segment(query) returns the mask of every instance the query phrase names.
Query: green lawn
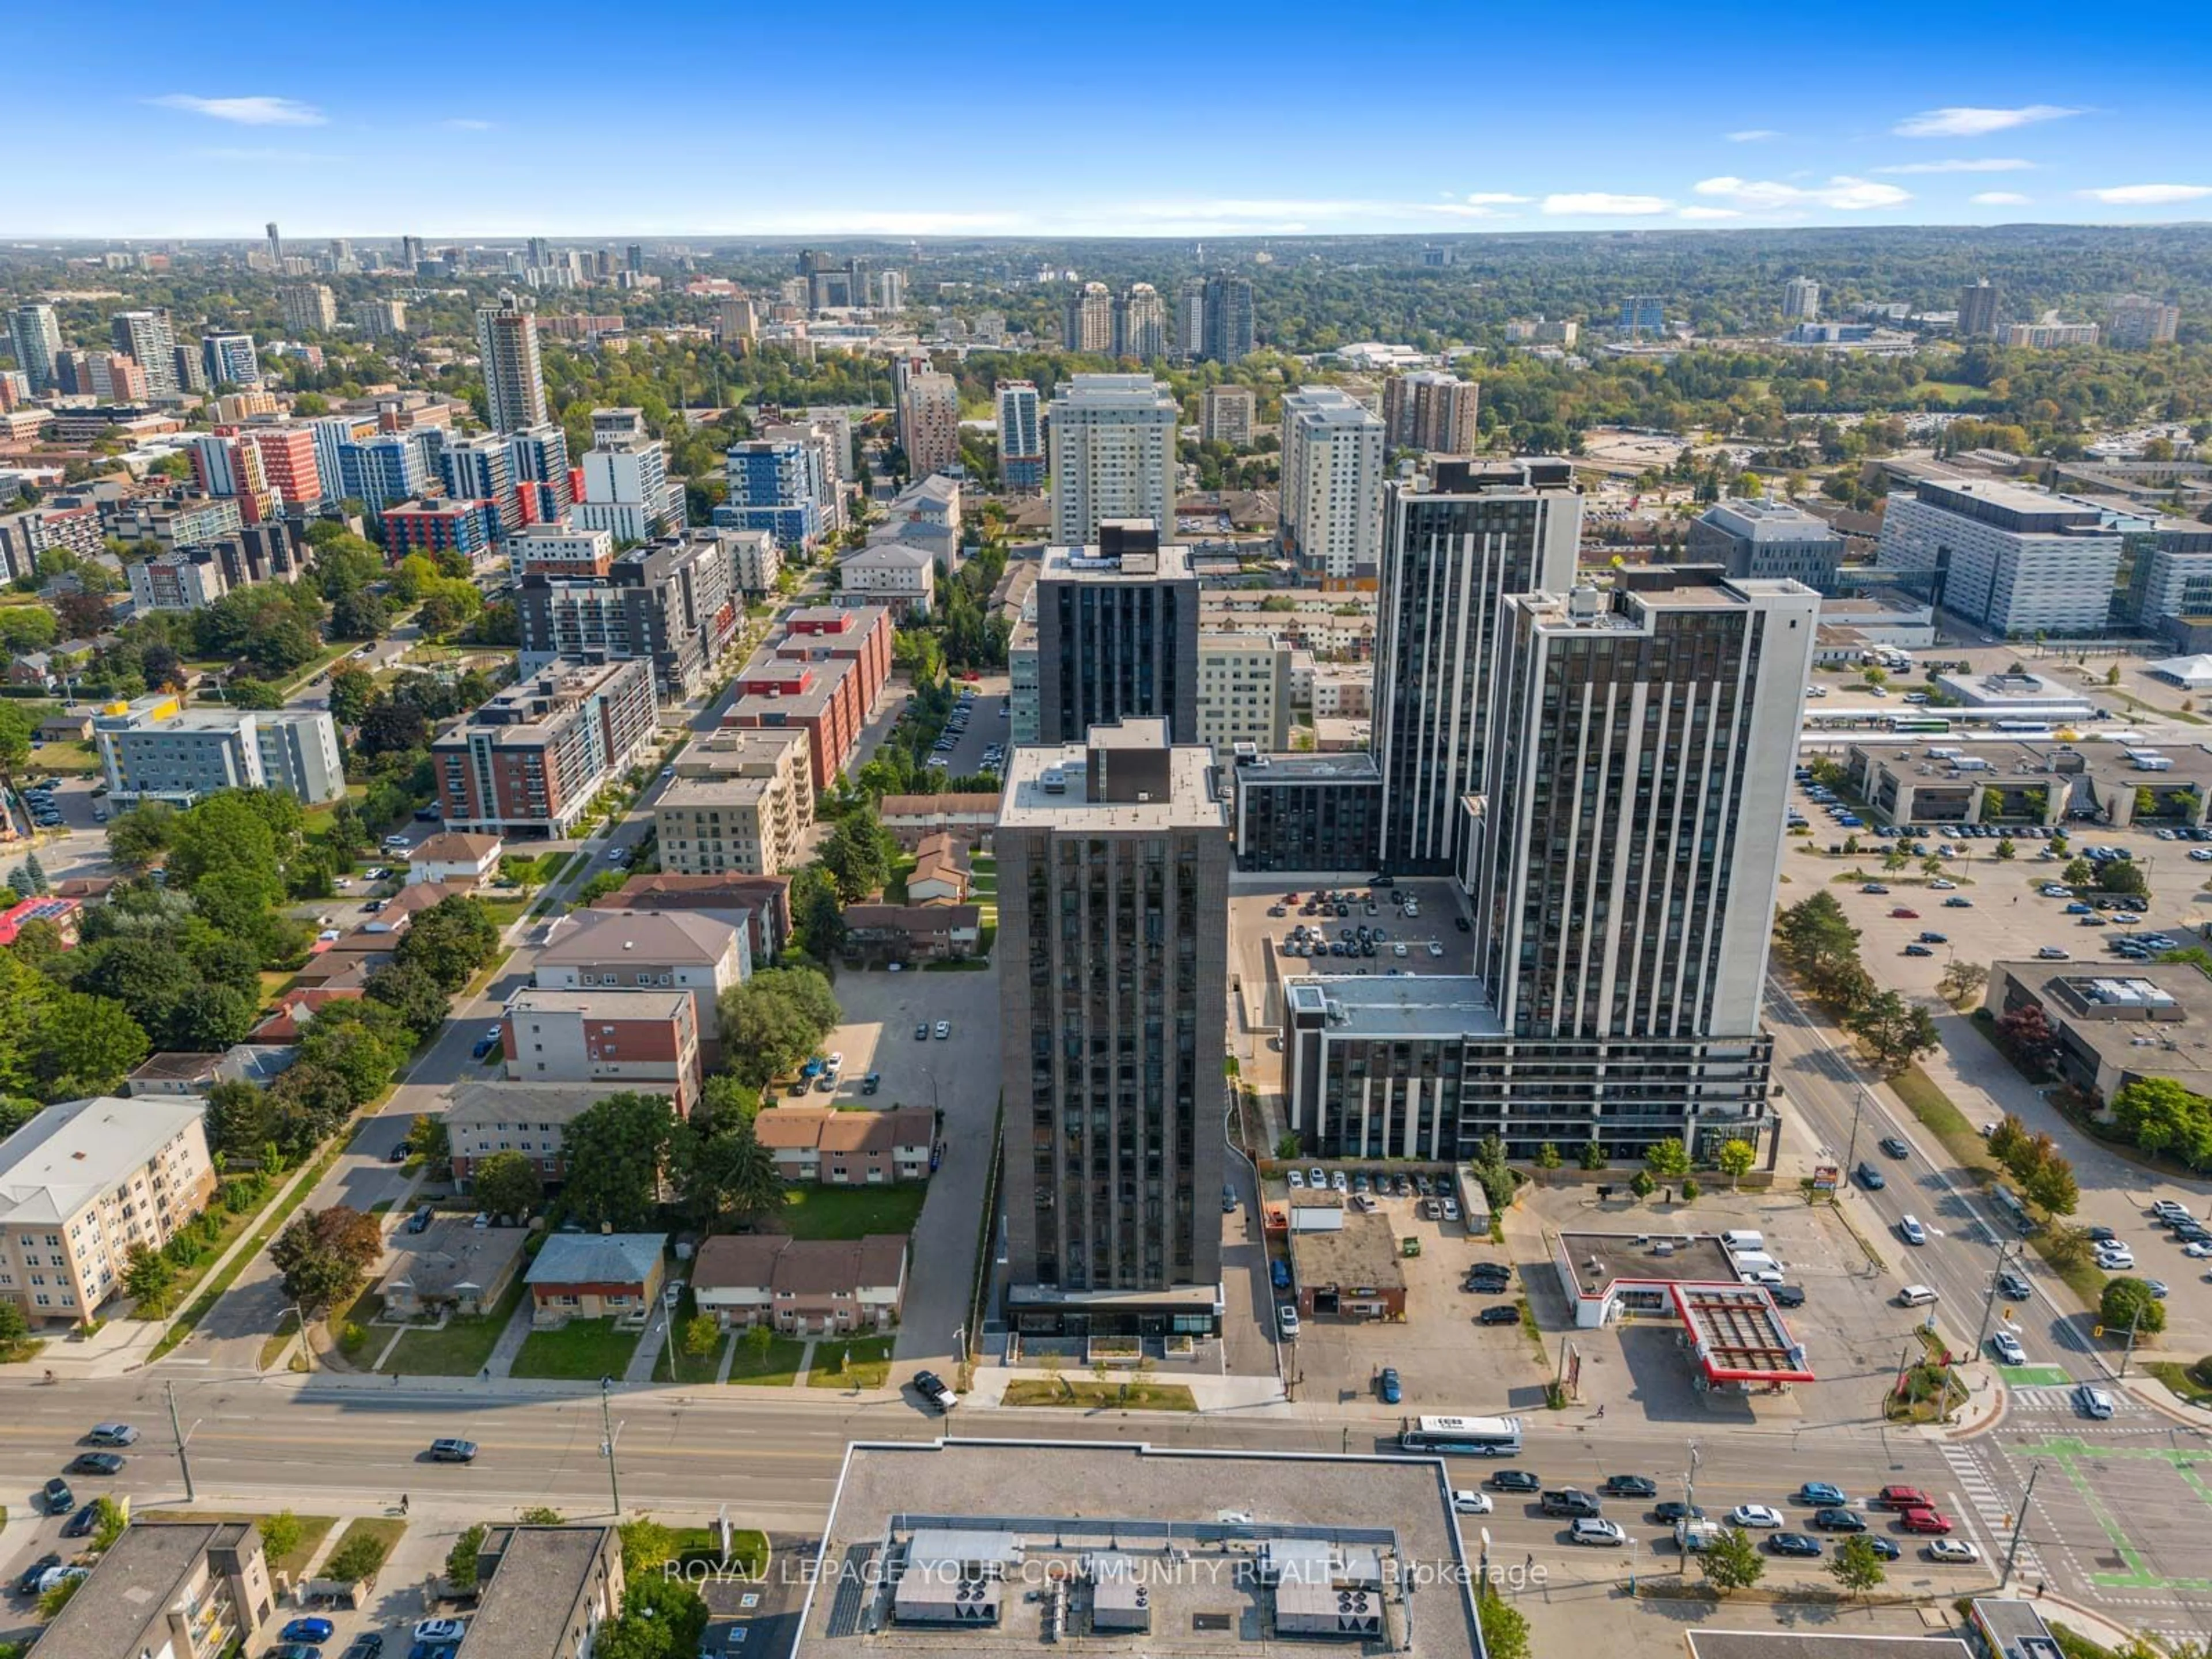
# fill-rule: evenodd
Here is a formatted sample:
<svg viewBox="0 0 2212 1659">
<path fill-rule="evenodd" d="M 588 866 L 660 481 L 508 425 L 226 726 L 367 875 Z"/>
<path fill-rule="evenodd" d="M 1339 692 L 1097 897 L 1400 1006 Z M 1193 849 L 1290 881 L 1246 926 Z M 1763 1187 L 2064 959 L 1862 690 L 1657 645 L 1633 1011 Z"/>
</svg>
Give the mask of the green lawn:
<svg viewBox="0 0 2212 1659">
<path fill-rule="evenodd" d="M 556 1330 L 534 1331 L 526 1338 L 512 1369 L 513 1376 L 593 1382 L 609 1375 L 619 1377 L 626 1370 L 641 1336 L 635 1332 L 618 1329 L 612 1319 L 579 1320 Z"/>
<path fill-rule="evenodd" d="M 888 1382 L 893 1340 L 886 1336 L 817 1342 L 808 1376 L 809 1387 L 830 1389 L 842 1388 L 880 1389 Z"/>
<path fill-rule="evenodd" d="M 740 1334 L 737 1341 L 728 1381 L 733 1384 L 788 1388 L 794 1384 L 805 1345 L 798 1340 L 775 1337 L 762 1350 L 758 1350 Z"/>
<path fill-rule="evenodd" d="M 72 776 L 94 775 L 101 770 L 97 749 L 90 744 L 66 740 L 47 742 L 32 750 L 24 771 L 26 776 L 51 773 Z"/>
<path fill-rule="evenodd" d="M 1129 1409 L 1194 1412 L 1197 1408 L 1193 1392 L 1187 1385 L 1132 1381 L 1126 1382 L 1079 1382 L 1064 1377 L 1059 1380 L 1017 1378 L 1007 1384 L 1002 1403 L 1008 1407 L 1043 1407 L 1077 1409 Z"/>
<path fill-rule="evenodd" d="M 925 1184 L 913 1183 L 894 1186 L 844 1188 L 798 1185 L 786 1189 L 786 1206 L 781 1219 L 784 1231 L 800 1239 L 857 1239 L 869 1233 L 910 1234 L 915 1224 L 927 1192 Z"/>
<path fill-rule="evenodd" d="M 281 1573 L 295 1582 L 319 1546 L 336 1523 L 335 1517 L 297 1514 L 301 1534 L 297 1544 L 284 1556 L 267 1561 L 271 1573 Z M 133 1518 L 139 1521 L 193 1523 L 261 1521 L 264 1516 L 243 1511 L 208 1510 L 194 1509 L 155 1509 L 134 1510 Z"/>
<path fill-rule="evenodd" d="M 526 1290 L 519 1276 L 489 1313 L 482 1316 L 454 1317 L 441 1329 L 410 1330 L 404 1334 L 382 1369 L 393 1375 L 472 1376 L 483 1370 Z"/>
</svg>

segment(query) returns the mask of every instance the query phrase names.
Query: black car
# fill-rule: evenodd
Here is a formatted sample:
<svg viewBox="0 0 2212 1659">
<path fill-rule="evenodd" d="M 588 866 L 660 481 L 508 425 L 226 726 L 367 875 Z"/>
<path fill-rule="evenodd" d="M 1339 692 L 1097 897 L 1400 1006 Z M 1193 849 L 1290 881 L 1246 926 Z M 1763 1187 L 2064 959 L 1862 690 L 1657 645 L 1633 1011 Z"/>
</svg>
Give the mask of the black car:
<svg viewBox="0 0 2212 1659">
<path fill-rule="evenodd" d="M 1463 916 L 1455 916 L 1454 920 L 1456 930 L 1464 933 L 1471 932 L 1471 923 Z"/>
<path fill-rule="evenodd" d="M 1802 1308 L 1806 1303 L 1806 1291 L 1802 1286 L 1788 1284 L 1770 1287 L 1768 1293 L 1777 1306 L 1790 1309 Z"/>
<path fill-rule="evenodd" d="M 1881 1150 L 1892 1158 L 1903 1158 L 1909 1156 L 1909 1146 L 1901 1137 L 1890 1136 L 1884 1138 L 1878 1143 Z"/>
<path fill-rule="evenodd" d="M 1578 1517 L 1599 1517 L 1602 1512 L 1601 1501 L 1590 1493 L 1574 1487 L 1567 1487 L 1542 1492 L 1540 1504 L 1543 1513 L 1548 1516 Z"/>
<path fill-rule="evenodd" d="M 1900 1558 L 1901 1549 L 1894 1540 L 1881 1534 L 1867 1534 L 1867 1541 L 1870 1544 L 1877 1556 L 1885 1560 L 1896 1560 Z"/>
<path fill-rule="evenodd" d="M 1767 1548 L 1778 1556 L 1805 1558 L 1817 1558 L 1823 1553 L 1820 1540 L 1808 1534 L 1786 1531 L 1772 1534 L 1767 1540 Z"/>
<path fill-rule="evenodd" d="M 40 1578 L 48 1571 L 63 1564 L 63 1558 L 58 1553 L 49 1552 L 29 1565 L 18 1577 L 15 1588 L 17 1595 L 27 1596 L 35 1593 Z"/>
<path fill-rule="evenodd" d="M 1501 1469 L 1491 1475 L 1484 1484 L 1492 1489 L 1502 1492 L 1541 1492 L 1541 1480 L 1535 1473 L 1519 1469 Z"/>
<path fill-rule="evenodd" d="M 1886 1187 L 1886 1177 L 1881 1171 L 1868 1162 L 1862 1161 L 1856 1168 L 1856 1176 L 1861 1185 L 1868 1190 L 1881 1190 Z"/>
<path fill-rule="evenodd" d="M 40 1500 L 47 1514 L 56 1516 L 66 1513 L 76 1507 L 76 1499 L 72 1490 L 65 1480 L 57 1477 L 47 1481 L 42 1488 Z"/>
<path fill-rule="evenodd" d="M 65 1466 L 65 1473 L 110 1476 L 120 1473 L 125 1462 L 124 1456 L 110 1452 L 87 1452 L 78 1455 Z"/>
<path fill-rule="evenodd" d="M 2032 1296 L 2032 1288 L 2023 1276 L 2014 1271 L 2008 1270 L 1996 1275 L 1996 1285 L 2000 1293 L 2008 1298 L 2018 1301 L 2026 1301 Z"/>
<path fill-rule="evenodd" d="M 1862 1516 L 1848 1508 L 1829 1507 L 1819 1510 L 1813 1516 L 1812 1524 L 1816 1528 L 1825 1530 L 1850 1533 L 1864 1533 L 1867 1529 L 1867 1522 Z"/>
<path fill-rule="evenodd" d="M 355 1637 L 343 1653 L 341 1659 L 379 1659 L 383 1649 L 383 1636 L 378 1632 L 363 1632 Z"/>
<path fill-rule="evenodd" d="M 2118 1236 L 2114 1230 L 2104 1225 L 2091 1225 L 2085 1230 L 2086 1236 L 2091 1243 L 2113 1242 Z"/>
<path fill-rule="evenodd" d="M 1640 1475 L 1613 1475 L 1601 1484 L 1600 1492 L 1603 1496 L 1629 1498 L 1654 1498 L 1657 1490 L 1656 1481 Z"/>
<path fill-rule="evenodd" d="M 1520 1314 L 1517 1307 L 1512 1304 L 1501 1304 L 1485 1308 L 1477 1316 L 1477 1322 L 1483 1325 L 1501 1325 L 1519 1322 Z"/>
<path fill-rule="evenodd" d="M 99 1504 L 92 1502 L 80 1507 L 62 1528 L 62 1537 L 73 1540 L 90 1536 L 97 1528 L 100 1518 Z"/>
<path fill-rule="evenodd" d="M 930 1028 L 926 1022 L 916 1026 L 915 1035 L 915 1040 L 926 1042 L 929 1040 Z"/>
<path fill-rule="evenodd" d="M 1667 1500 L 1656 1504 L 1651 1513 L 1654 1521 L 1662 1524 L 1670 1525 L 1681 1522 L 1705 1519 L 1705 1512 L 1700 1506 L 1679 1500 Z"/>
</svg>

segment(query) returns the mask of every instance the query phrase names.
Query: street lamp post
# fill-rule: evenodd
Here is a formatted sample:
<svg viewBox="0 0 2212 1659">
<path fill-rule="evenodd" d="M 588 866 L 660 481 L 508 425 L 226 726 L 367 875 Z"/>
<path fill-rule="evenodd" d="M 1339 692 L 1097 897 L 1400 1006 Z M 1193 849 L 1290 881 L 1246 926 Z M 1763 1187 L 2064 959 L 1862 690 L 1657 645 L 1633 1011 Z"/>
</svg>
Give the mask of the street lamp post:
<svg viewBox="0 0 2212 1659">
<path fill-rule="evenodd" d="M 2020 1246 L 2008 1246 L 2001 1249 L 1998 1261 L 1991 1274 L 1982 1318 L 1974 1345 L 1975 1354 L 1978 1357 L 1987 1336 L 1999 1290 L 1998 1279 L 2008 1268 Z"/>
<path fill-rule="evenodd" d="M 2038 1462 L 2032 1467 L 2014 1522 L 2000 1579 L 2000 1589 L 2010 1582 L 2027 1522 L 2029 1506 L 2041 1466 Z"/>
<path fill-rule="evenodd" d="M 603 1376 L 601 1382 L 603 1439 L 601 1444 L 601 1453 L 608 1461 L 614 1513 L 618 1522 L 623 1510 L 616 1455 L 620 1426 L 612 1423 L 611 1416 L 611 1394 L 612 1383 L 611 1376 Z"/>
<path fill-rule="evenodd" d="M 182 1429 L 177 1409 L 173 1382 L 164 1382 L 165 1394 L 187 1501 L 196 1501 L 197 1495 L 187 1451 L 189 1435 Z"/>
</svg>

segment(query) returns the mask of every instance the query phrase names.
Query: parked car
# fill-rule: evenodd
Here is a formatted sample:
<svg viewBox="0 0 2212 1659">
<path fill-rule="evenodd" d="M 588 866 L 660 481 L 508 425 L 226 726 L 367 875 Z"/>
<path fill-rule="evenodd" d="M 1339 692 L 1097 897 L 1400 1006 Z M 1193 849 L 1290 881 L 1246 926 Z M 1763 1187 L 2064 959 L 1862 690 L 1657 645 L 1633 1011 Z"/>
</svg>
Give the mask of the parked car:
<svg viewBox="0 0 2212 1659">
<path fill-rule="evenodd" d="M 413 1628 L 412 1636 L 414 1640 L 429 1642 L 459 1641 L 466 1633 L 466 1626 L 464 1620 L 452 1618 L 434 1618 L 416 1622 Z"/>
<path fill-rule="evenodd" d="M 1778 1556 L 1798 1558 L 1816 1558 L 1823 1553 L 1820 1540 L 1808 1534 L 1789 1531 L 1775 1533 L 1767 1541 L 1768 1550 Z"/>
<path fill-rule="evenodd" d="M 91 1536 L 98 1528 L 100 1519 L 100 1509 L 97 1503 L 88 1503 L 78 1509 L 62 1528 L 61 1534 L 64 1539 L 74 1540 Z"/>
<path fill-rule="evenodd" d="M 922 1400 L 941 1413 L 948 1413 L 958 1405 L 959 1396 L 934 1372 L 927 1369 L 917 1371 L 913 1380 L 915 1389 Z"/>
<path fill-rule="evenodd" d="M 332 1621 L 325 1618 L 311 1616 L 294 1619 L 283 1626 L 278 1639 L 287 1642 L 318 1643 L 330 1640 L 335 1633 L 335 1626 Z"/>
<path fill-rule="evenodd" d="M 1483 1309 L 1477 1316 L 1477 1322 L 1482 1325 L 1496 1325 L 1516 1324 L 1521 1320 L 1518 1309 L 1515 1304 L 1499 1304 Z"/>
<path fill-rule="evenodd" d="M 1949 1564 L 1971 1564 L 1979 1560 L 1979 1552 L 1976 1546 L 1967 1541 L 1943 1537 L 1925 1546 L 1924 1554 L 1930 1561 Z"/>
<path fill-rule="evenodd" d="M 1297 1307 L 1294 1304 L 1284 1303 L 1277 1305 L 1278 1323 L 1281 1335 L 1286 1339 L 1295 1339 L 1300 1333 L 1300 1317 Z"/>
<path fill-rule="evenodd" d="M 1394 1367 L 1385 1367 L 1380 1371 L 1377 1381 L 1377 1394 L 1382 1404 L 1396 1405 L 1401 1401 L 1401 1389 L 1400 1376 Z"/>
<path fill-rule="evenodd" d="M 59 1515 L 66 1513 L 76 1507 L 76 1499 L 72 1490 L 65 1480 L 57 1477 L 47 1480 L 41 1490 L 40 1502 L 48 1515 Z"/>
<path fill-rule="evenodd" d="M 49 1552 L 29 1564 L 19 1576 L 15 1586 L 17 1595 L 28 1596 L 36 1593 L 39 1582 L 47 1571 L 64 1564 L 60 1554 Z"/>
</svg>

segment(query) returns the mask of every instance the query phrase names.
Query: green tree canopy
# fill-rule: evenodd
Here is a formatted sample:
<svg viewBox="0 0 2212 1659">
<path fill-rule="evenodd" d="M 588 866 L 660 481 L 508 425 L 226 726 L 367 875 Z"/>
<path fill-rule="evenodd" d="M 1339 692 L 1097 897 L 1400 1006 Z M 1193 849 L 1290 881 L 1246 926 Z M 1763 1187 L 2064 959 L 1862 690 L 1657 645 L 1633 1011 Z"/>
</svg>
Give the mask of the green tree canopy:
<svg viewBox="0 0 2212 1659">
<path fill-rule="evenodd" d="M 617 1231 L 643 1231 L 657 1219 L 659 1182 L 669 1165 L 678 1124 L 672 1106 L 666 1097 L 625 1091 L 601 1100 L 570 1122 L 564 1134 L 564 1158 L 567 1176 L 563 1196 L 571 1214 L 586 1227 L 611 1226 Z"/>
</svg>

